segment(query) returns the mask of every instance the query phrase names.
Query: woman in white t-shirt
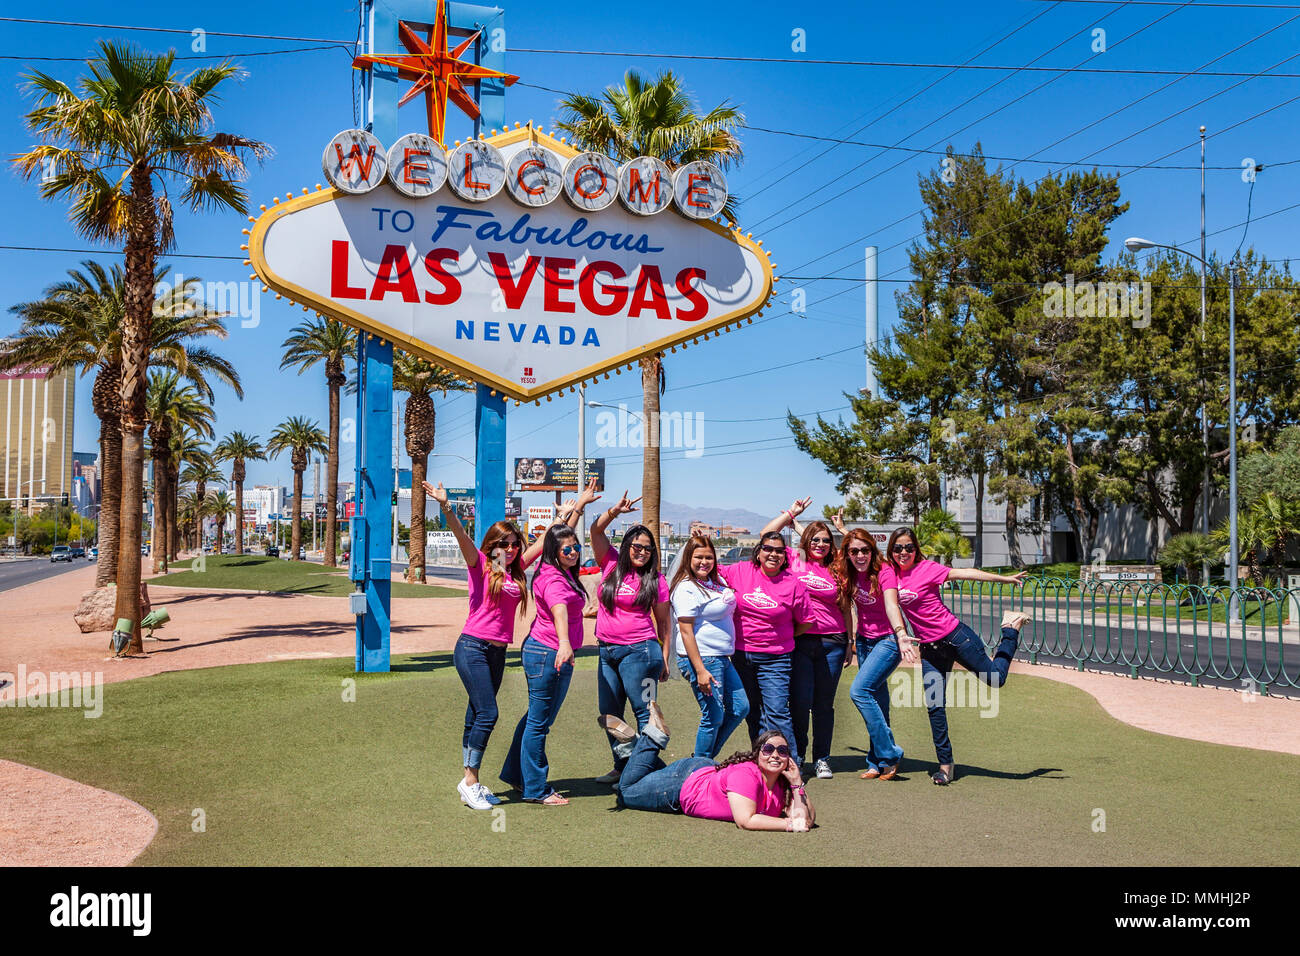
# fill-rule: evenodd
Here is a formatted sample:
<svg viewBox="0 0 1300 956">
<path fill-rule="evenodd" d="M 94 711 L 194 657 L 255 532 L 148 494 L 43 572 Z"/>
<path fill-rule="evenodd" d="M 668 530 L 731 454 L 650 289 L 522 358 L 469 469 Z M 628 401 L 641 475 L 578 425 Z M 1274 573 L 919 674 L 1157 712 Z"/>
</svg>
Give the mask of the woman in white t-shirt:
<svg viewBox="0 0 1300 956">
<path fill-rule="evenodd" d="M 730 657 L 735 649 L 734 611 L 736 605 L 735 592 L 718 576 L 716 551 L 708 538 L 694 534 L 684 547 L 677 572 L 673 576 L 670 589 L 678 668 L 691 684 L 702 710 L 693 756 L 712 759 L 719 753 L 732 733 L 748 715 L 749 702 Z"/>
</svg>

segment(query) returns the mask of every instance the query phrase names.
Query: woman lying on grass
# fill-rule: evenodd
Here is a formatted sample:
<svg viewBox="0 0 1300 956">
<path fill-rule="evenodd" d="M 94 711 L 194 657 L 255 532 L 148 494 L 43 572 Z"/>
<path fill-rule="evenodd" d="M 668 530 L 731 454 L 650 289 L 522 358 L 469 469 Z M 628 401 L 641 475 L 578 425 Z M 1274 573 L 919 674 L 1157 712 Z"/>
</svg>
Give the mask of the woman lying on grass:
<svg viewBox="0 0 1300 956">
<path fill-rule="evenodd" d="M 669 731 L 656 701 L 650 701 L 650 718 L 641 736 L 619 718 L 605 714 L 601 720 L 607 731 L 618 740 L 636 743 L 616 787 L 621 806 L 649 811 L 679 813 L 695 817 L 732 822 L 743 829 L 807 832 L 814 822 L 814 811 L 806 795 L 798 768 L 789 757 L 789 741 L 779 731 L 772 730 L 759 734 L 753 751 L 736 753 L 720 763 L 701 757 L 684 758 L 666 766 L 658 756 L 669 740 Z"/>
</svg>

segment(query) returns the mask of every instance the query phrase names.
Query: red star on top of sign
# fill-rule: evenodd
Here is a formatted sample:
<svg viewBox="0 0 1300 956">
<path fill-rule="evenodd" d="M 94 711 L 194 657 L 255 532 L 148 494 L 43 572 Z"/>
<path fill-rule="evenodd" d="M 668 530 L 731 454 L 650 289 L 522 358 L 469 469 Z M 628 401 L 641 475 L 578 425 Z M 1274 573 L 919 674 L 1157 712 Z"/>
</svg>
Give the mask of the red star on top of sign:
<svg viewBox="0 0 1300 956">
<path fill-rule="evenodd" d="M 398 102 L 400 107 L 421 93 L 425 94 L 429 133 L 440 144 L 444 145 L 446 106 L 448 98 L 473 119 L 478 119 L 479 108 L 465 88 L 464 83 L 476 83 L 484 79 L 501 79 L 507 87 L 517 81 L 517 76 L 458 59 L 478 38 L 477 32 L 452 49 L 448 48 L 445 2 L 439 0 L 429 41 L 422 39 L 406 21 L 399 21 L 399 37 L 409 54 L 366 54 L 354 58 L 353 68 L 367 69 L 377 62 L 394 67 L 401 78 L 413 80 L 414 84 Z"/>
</svg>

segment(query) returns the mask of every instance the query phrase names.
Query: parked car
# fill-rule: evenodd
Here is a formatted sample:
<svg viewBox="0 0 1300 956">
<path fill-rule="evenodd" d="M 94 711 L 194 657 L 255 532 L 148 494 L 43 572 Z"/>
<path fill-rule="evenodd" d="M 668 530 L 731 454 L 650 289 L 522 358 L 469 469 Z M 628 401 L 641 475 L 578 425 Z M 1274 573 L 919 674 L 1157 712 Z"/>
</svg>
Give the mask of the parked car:
<svg viewBox="0 0 1300 956">
<path fill-rule="evenodd" d="M 83 558 L 87 556 L 84 548 L 79 546 L 71 546 L 71 553 L 73 558 Z"/>
<path fill-rule="evenodd" d="M 305 546 L 300 546 L 298 553 L 298 560 L 305 560 L 306 553 L 305 550 Z"/>
<path fill-rule="evenodd" d="M 583 563 L 579 570 L 579 575 L 599 574 L 599 568 L 594 558 L 588 558 Z"/>
<path fill-rule="evenodd" d="M 279 548 L 275 545 L 268 545 L 265 552 L 266 556 L 279 558 L 280 553 Z"/>
<path fill-rule="evenodd" d="M 719 563 L 724 564 L 729 564 L 734 563 L 740 560 L 741 547 L 731 547 L 719 556 Z"/>
<path fill-rule="evenodd" d="M 71 549 L 67 546 L 55 546 L 52 550 L 50 558 L 51 563 L 58 562 L 72 562 L 72 556 Z"/>
<path fill-rule="evenodd" d="M 97 546 L 90 548 L 89 560 L 93 561 L 97 561 L 99 554 L 99 550 Z"/>
</svg>

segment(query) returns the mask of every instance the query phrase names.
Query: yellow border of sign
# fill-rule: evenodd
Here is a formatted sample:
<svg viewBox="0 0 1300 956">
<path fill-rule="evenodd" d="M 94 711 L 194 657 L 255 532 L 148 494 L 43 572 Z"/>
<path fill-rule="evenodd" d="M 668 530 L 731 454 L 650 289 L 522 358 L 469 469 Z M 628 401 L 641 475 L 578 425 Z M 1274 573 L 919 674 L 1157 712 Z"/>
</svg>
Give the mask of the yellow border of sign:
<svg viewBox="0 0 1300 956">
<path fill-rule="evenodd" d="M 266 263 L 263 244 L 270 226 L 286 215 L 346 196 L 340 189 L 328 188 L 290 198 L 262 211 L 249 233 L 247 264 L 252 265 L 259 280 L 307 311 L 313 311 L 336 319 L 360 331 L 376 335 L 412 353 L 424 357 L 522 402 L 536 400 L 578 385 L 626 365 L 630 368 L 642 357 L 699 339 L 727 326 L 740 323 L 768 307 L 775 278 L 769 254 L 756 242 L 736 229 L 728 229 L 710 219 L 695 223 L 754 252 L 762 269 L 767 291 L 757 305 L 716 317 L 703 325 L 692 325 L 684 333 L 671 335 L 533 388 L 526 388 L 402 333 L 333 301 L 317 298 L 313 293 L 277 276 Z M 541 143 L 567 160 L 582 152 L 536 129 L 529 125 L 483 138 L 486 143 L 500 147 L 526 139 Z M 659 215 L 678 215 L 669 209 Z"/>
</svg>

